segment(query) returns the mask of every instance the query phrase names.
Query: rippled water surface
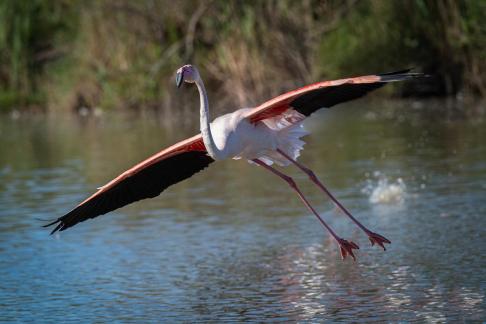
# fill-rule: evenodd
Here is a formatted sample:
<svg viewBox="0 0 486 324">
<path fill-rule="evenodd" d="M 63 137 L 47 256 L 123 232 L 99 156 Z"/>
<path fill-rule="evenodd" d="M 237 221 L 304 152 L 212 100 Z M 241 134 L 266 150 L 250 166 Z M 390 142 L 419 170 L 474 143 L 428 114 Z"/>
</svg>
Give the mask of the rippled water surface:
<svg viewBox="0 0 486 324">
<path fill-rule="evenodd" d="M 197 112 L 190 116 L 195 123 L 170 123 L 163 117 L 151 114 L 141 116 L 104 114 L 98 117 L 52 116 L 0 116 L 0 321 L 41 322 L 77 321 L 89 322 L 128 321 L 226 321 L 231 320 L 346 321 L 486 321 L 486 124 L 481 107 L 452 106 L 439 102 L 359 102 L 319 113 L 305 123 L 311 133 L 300 161 L 312 168 L 342 202 L 364 223 L 394 242 L 386 252 L 370 246 L 365 236 L 342 214 L 295 168 L 286 168 L 321 214 L 339 234 L 360 244 L 357 262 L 340 260 L 336 245 L 285 184 L 260 168 L 241 161 L 220 162 L 190 179 L 171 188 L 155 199 L 142 201 L 85 223 L 51 237 L 38 219 L 47 219 L 62 215 L 100 186 L 133 164 L 166 146 L 197 131 Z"/>
</svg>

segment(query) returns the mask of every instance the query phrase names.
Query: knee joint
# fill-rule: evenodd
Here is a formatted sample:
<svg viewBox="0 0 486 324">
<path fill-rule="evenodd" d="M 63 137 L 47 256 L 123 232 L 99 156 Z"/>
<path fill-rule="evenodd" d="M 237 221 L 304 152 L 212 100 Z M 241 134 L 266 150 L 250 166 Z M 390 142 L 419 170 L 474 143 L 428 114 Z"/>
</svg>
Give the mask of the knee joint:
<svg viewBox="0 0 486 324">
<path fill-rule="evenodd" d="M 305 171 L 309 177 L 310 179 L 314 180 L 318 179 L 317 178 L 315 174 L 312 170 L 308 169 L 305 170 Z"/>
<path fill-rule="evenodd" d="M 287 176 L 286 180 L 291 187 L 296 188 L 296 184 L 294 180 L 292 179 L 294 178 L 288 177 Z"/>
</svg>

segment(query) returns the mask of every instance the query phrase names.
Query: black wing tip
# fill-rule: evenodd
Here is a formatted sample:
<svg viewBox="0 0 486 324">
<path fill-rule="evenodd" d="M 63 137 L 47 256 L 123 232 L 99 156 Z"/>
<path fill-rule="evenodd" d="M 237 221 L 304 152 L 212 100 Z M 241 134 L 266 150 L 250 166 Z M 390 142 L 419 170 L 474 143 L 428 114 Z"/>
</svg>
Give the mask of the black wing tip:
<svg viewBox="0 0 486 324">
<path fill-rule="evenodd" d="M 408 73 L 414 69 L 413 67 L 409 68 L 396 71 L 384 73 L 377 74 L 379 75 L 377 76 L 397 75 L 395 74 L 404 74 Z"/>
<path fill-rule="evenodd" d="M 60 218 L 59 218 L 54 221 L 45 225 L 41 226 L 45 228 L 58 224 L 57 225 L 50 233 L 50 235 L 52 235 L 58 231 L 61 231 L 65 229 L 66 228 L 64 223 L 62 219 Z"/>
<path fill-rule="evenodd" d="M 402 81 L 411 79 L 424 78 L 430 77 L 430 75 L 418 72 L 410 72 L 414 69 L 412 68 L 407 68 L 409 69 L 405 69 L 397 71 L 380 74 L 376 75 L 380 77 L 380 82 L 387 82 Z"/>
</svg>

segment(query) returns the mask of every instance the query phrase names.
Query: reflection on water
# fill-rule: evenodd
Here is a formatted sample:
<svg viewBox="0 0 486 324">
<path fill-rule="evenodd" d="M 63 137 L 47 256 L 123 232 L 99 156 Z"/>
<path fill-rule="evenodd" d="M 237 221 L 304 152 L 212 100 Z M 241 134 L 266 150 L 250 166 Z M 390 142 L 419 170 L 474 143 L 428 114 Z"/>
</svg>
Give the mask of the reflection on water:
<svg viewBox="0 0 486 324">
<path fill-rule="evenodd" d="M 198 124 L 188 125 L 176 130 L 161 126 L 167 122 L 154 115 L 144 117 L 103 115 L 95 118 L 78 118 L 67 116 L 0 117 L 0 307 L 2 320 L 23 322 L 31 320 L 62 321 L 81 319 L 85 321 L 157 321 L 169 319 L 181 321 L 256 320 L 278 319 L 291 321 L 320 320 L 446 321 L 485 320 L 486 268 L 485 236 L 486 122 L 481 117 L 465 118 L 439 103 L 413 104 L 402 102 L 389 104 L 359 102 L 353 105 L 320 113 L 306 123 L 312 133 L 301 160 L 316 172 L 350 210 L 367 225 L 391 239 L 393 243 L 386 253 L 370 246 L 366 238 L 297 170 L 288 167 L 285 171 L 295 177 L 311 201 L 338 232 L 361 245 L 357 262 L 341 261 L 335 244 L 289 190 L 275 177 L 242 161 L 219 162 L 191 179 L 173 187 L 160 197 L 135 204 L 51 237 L 35 218 L 48 219 L 63 214 L 110 178 L 159 149 L 195 132 Z M 372 204 L 369 195 L 378 188 L 390 190 L 399 178 L 407 185 L 399 195 L 402 203 Z M 376 170 L 388 178 L 386 186 L 371 176 Z M 361 191 L 372 179 L 370 194 Z"/>
</svg>

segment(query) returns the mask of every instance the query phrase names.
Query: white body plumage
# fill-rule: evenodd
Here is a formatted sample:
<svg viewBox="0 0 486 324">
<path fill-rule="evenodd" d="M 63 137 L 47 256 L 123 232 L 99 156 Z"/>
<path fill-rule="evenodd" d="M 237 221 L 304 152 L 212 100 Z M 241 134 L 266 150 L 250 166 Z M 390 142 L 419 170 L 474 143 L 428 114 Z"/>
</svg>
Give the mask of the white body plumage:
<svg viewBox="0 0 486 324">
<path fill-rule="evenodd" d="M 277 148 L 285 152 L 285 153 L 295 159 L 299 156 L 304 144 L 305 144 L 300 138 L 308 134 L 303 127 L 302 121 L 305 117 L 296 111 L 290 110 L 282 114 L 259 122 L 255 124 L 249 122 L 246 117 L 251 108 L 243 108 L 232 113 L 221 116 L 215 119 L 210 125 L 211 132 L 216 146 L 220 152 L 219 159 L 226 159 L 230 158 L 237 159 L 246 159 L 250 161 L 257 158 L 269 165 L 273 163 L 283 166 L 287 165 L 291 162 L 276 152 Z"/>
</svg>

